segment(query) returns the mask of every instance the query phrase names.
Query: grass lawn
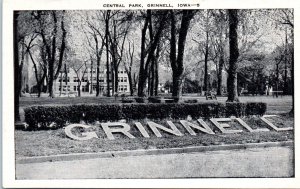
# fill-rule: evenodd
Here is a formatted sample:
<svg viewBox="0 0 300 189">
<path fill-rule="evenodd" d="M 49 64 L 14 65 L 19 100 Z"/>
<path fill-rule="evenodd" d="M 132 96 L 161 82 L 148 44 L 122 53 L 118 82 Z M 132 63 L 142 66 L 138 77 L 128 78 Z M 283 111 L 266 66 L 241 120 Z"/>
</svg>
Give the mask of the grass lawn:
<svg viewBox="0 0 300 189">
<path fill-rule="evenodd" d="M 265 142 L 286 141 L 294 139 L 294 131 L 284 131 L 278 132 L 271 130 L 267 132 L 261 132 L 251 133 L 243 128 L 238 123 L 234 122 L 228 123 L 231 125 L 231 129 L 242 129 L 244 132 L 231 134 L 223 134 L 208 120 L 204 120 L 208 125 L 216 134 L 214 135 L 204 134 L 195 130 L 198 135 L 194 136 L 190 135 L 180 124 L 178 120 L 171 120 L 176 126 L 185 136 L 175 136 L 162 131 L 160 131 L 163 137 L 159 138 L 155 136 L 153 132 L 149 128 L 146 123 L 147 120 L 136 120 L 141 122 L 149 134 L 151 138 L 143 138 L 135 127 L 133 121 L 128 122 L 131 127 L 130 133 L 137 138 L 130 139 L 120 134 L 114 134 L 116 140 L 108 140 L 100 125 L 94 125 L 93 131 L 98 135 L 98 139 L 94 138 L 90 140 L 82 141 L 77 141 L 67 137 L 63 129 L 38 131 L 26 131 L 16 130 L 15 133 L 16 158 L 25 157 L 51 155 L 75 153 L 100 152 L 122 150 L 149 149 L 155 149 L 179 147 L 216 145 L 229 144 L 258 143 Z M 286 115 L 269 119 L 278 127 L 293 127 L 294 119 Z M 267 128 L 269 127 L 256 116 L 243 118 L 246 123 L 254 129 L 261 128 Z M 150 120 L 163 125 L 167 126 L 166 121 L 168 120 Z M 81 131 L 78 130 L 73 133 L 80 135 Z"/>
</svg>

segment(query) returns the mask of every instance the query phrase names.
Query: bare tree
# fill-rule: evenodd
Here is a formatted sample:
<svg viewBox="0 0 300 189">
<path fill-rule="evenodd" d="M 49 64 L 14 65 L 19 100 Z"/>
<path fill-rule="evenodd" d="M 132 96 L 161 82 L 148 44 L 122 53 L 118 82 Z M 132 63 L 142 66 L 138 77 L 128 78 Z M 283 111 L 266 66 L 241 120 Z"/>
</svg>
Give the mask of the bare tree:
<svg viewBox="0 0 300 189">
<path fill-rule="evenodd" d="M 85 63 L 81 63 L 79 60 L 75 60 L 70 66 L 74 71 L 77 77 L 76 79 L 77 81 L 77 85 L 78 97 L 82 96 L 81 95 L 81 86 L 82 82 L 86 80 L 85 77 L 86 72 L 87 68 L 86 61 L 83 62 Z"/>
<path fill-rule="evenodd" d="M 124 61 L 123 60 L 125 70 L 127 74 L 128 78 L 129 85 L 130 91 L 130 92 L 131 97 L 134 93 L 134 90 L 136 86 L 137 82 L 137 77 L 136 73 L 133 72 L 134 56 L 135 50 L 134 45 L 135 47 L 134 42 L 130 42 L 129 40 L 128 45 L 128 50 L 125 57 L 126 57 Z"/>
<path fill-rule="evenodd" d="M 133 16 L 133 12 L 131 11 L 127 11 L 120 13 L 115 11 L 113 14 L 112 29 L 108 34 L 110 45 L 110 52 L 112 60 L 112 70 L 113 92 L 118 92 L 118 71 L 120 63 L 122 62 L 124 49 L 125 41 L 130 28 Z"/>
<path fill-rule="evenodd" d="M 34 67 L 34 72 L 37 84 L 36 86 L 37 86 L 38 97 L 40 97 L 42 89 L 42 86 L 46 77 L 47 73 L 47 63 L 46 56 L 45 47 L 42 43 L 39 47 L 39 53 L 40 58 L 38 58 L 38 62 L 36 62 L 31 51 L 31 49 L 30 44 L 27 48 L 27 52 L 29 55 Z"/>
<path fill-rule="evenodd" d="M 54 97 L 53 88 L 53 81 L 58 77 L 62 64 L 64 56 L 64 52 L 66 47 L 66 38 L 67 32 L 65 28 L 64 17 L 65 11 L 60 11 L 60 30 L 61 36 L 58 35 L 59 26 L 58 11 L 51 10 L 53 11 L 33 11 L 32 15 L 33 15 L 37 23 L 36 32 L 40 35 L 45 46 L 47 55 L 48 75 L 48 88 L 49 96 L 53 98 Z M 58 59 L 57 58 L 57 52 L 59 52 Z M 58 40 L 60 40 L 60 44 L 59 46 Z M 56 71 L 55 69 L 56 66 Z"/>
</svg>

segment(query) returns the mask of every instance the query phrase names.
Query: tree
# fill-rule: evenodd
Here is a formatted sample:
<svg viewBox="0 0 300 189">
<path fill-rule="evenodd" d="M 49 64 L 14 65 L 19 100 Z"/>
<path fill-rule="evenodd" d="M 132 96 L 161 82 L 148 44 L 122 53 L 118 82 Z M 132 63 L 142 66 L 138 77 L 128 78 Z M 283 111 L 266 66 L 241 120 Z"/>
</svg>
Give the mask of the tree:
<svg viewBox="0 0 300 189">
<path fill-rule="evenodd" d="M 164 10 L 158 10 L 153 13 L 152 14 L 152 10 L 147 10 L 146 15 L 144 15 L 144 19 L 145 19 L 141 34 L 141 53 L 140 64 L 138 86 L 138 96 L 142 97 L 147 95 L 146 94 L 146 82 L 148 78 L 149 74 L 149 68 L 150 64 L 153 60 L 155 57 L 155 50 L 157 49 L 164 27 L 166 23 L 166 19 L 168 11 Z M 147 29 L 149 32 L 149 43 L 146 48 L 146 41 Z M 147 59 L 145 63 L 145 61 L 146 57 Z"/>
<path fill-rule="evenodd" d="M 110 51 L 112 62 L 112 70 L 113 92 L 118 92 L 118 71 L 120 63 L 122 62 L 124 49 L 125 41 L 130 28 L 134 12 L 130 11 L 121 12 L 117 11 L 114 11 L 113 13 L 111 26 L 112 24 L 112 30 L 108 32 L 108 34 L 110 45 Z"/>
<path fill-rule="evenodd" d="M 37 86 L 38 97 L 40 97 L 42 89 L 42 86 L 46 77 L 47 73 L 47 66 L 46 53 L 45 46 L 41 44 L 39 47 L 39 57 L 37 63 L 35 60 L 31 51 L 31 49 L 30 44 L 27 48 L 27 51 L 33 64 L 34 68 L 34 72 L 37 84 L 36 86 Z"/>
<path fill-rule="evenodd" d="M 88 43 L 90 48 L 91 48 L 92 52 L 89 53 L 91 64 L 91 85 L 93 88 L 92 84 L 93 78 L 92 79 L 93 67 L 93 53 L 96 57 L 96 96 L 99 96 L 100 92 L 100 82 L 99 84 L 100 76 L 100 65 L 101 59 L 105 45 L 104 32 L 99 24 L 103 18 L 105 14 L 103 11 L 98 11 L 94 13 L 95 12 L 90 13 L 93 15 L 86 15 L 85 21 L 87 24 L 90 31 L 86 32 L 85 32 Z M 94 41 L 93 45 L 87 34 L 88 32 L 92 37 Z M 93 21 L 95 16 L 97 21 L 95 24 Z"/>
<path fill-rule="evenodd" d="M 125 57 L 125 60 L 123 61 L 125 70 L 127 74 L 128 78 L 129 85 L 130 91 L 130 92 L 131 97 L 134 93 L 136 87 L 137 81 L 137 76 L 135 72 L 134 74 L 134 60 L 135 46 L 134 42 L 130 42 L 129 40 L 128 45 L 128 50 Z"/>
<path fill-rule="evenodd" d="M 227 85 L 228 97 L 227 102 L 239 102 L 238 96 L 237 83 L 237 71 L 236 73 L 237 67 L 237 61 L 239 56 L 238 41 L 237 29 L 238 25 L 238 10 L 234 9 L 230 9 L 229 11 L 228 9 L 229 25 L 229 51 L 230 55 L 229 60 L 229 65 L 228 74 Z"/>
<path fill-rule="evenodd" d="M 13 44 L 14 54 L 14 76 L 15 74 L 14 87 L 15 92 L 14 95 L 14 106 L 15 120 L 18 121 L 20 120 L 19 107 L 19 98 L 21 91 L 21 89 L 19 85 L 19 47 L 18 40 L 19 42 L 18 30 L 18 26 L 19 22 L 18 21 L 19 13 L 18 11 L 14 11 L 13 14 L 13 22 L 14 20 L 13 27 L 13 40 L 14 46 Z"/>
<path fill-rule="evenodd" d="M 294 115 L 294 50 L 293 46 L 294 42 L 294 14 L 293 9 L 276 9 L 270 14 L 269 14 L 271 19 L 273 19 L 275 23 L 275 27 L 284 27 L 284 29 L 288 29 L 290 30 L 290 34 L 292 47 L 289 51 L 291 55 L 291 69 L 292 87 L 292 92 L 293 104 L 292 109 L 290 112 L 291 115 Z"/>
<path fill-rule="evenodd" d="M 65 20 L 64 22 L 65 11 L 57 11 L 51 10 L 53 11 L 33 11 L 32 14 L 35 19 L 36 25 L 35 32 L 41 36 L 42 40 L 44 45 L 45 45 L 48 69 L 48 87 L 49 97 L 54 97 L 53 88 L 53 81 L 57 78 L 59 74 L 61 69 L 66 47 L 66 40 L 67 32 L 65 28 Z M 59 52 L 58 57 L 56 56 Z M 60 25 L 60 30 L 59 28 Z"/>
<path fill-rule="evenodd" d="M 180 26 L 178 29 L 179 32 L 178 37 L 178 44 L 176 44 L 176 29 L 177 21 L 174 10 L 170 10 L 171 29 L 170 46 L 170 60 L 171 64 L 173 81 L 173 85 L 172 96 L 176 98 L 177 103 L 181 94 L 182 90 L 182 77 L 184 69 L 183 64 L 183 60 L 186 37 L 189 29 L 190 22 L 193 18 L 195 14 L 195 10 L 182 10 L 181 13 L 181 21 Z"/>
<path fill-rule="evenodd" d="M 107 97 L 110 97 L 111 93 L 110 95 L 110 79 L 109 74 L 110 72 L 109 67 L 110 69 L 109 64 L 109 23 L 111 16 L 111 11 L 109 10 L 107 10 L 104 14 L 103 16 L 105 21 L 105 39 L 106 55 L 106 72 L 107 88 Z"/>
<path fill-rule="evenodd" d="M 87 68 L 86 61 L 83 62 L 83 64 L 80 60 L 76 59 L 75 59 L 70 66 L 74 71 L 77 77 L 76 79 L 77 83 L 78 98 L 79 97 L 81 96 L 81 85 L 82 81 L 86 81 L 85 76 Z"/>
<path fill-rule="evenodd" d="M 212 12 L 214 16 L 215 32 L 216 37 L 215 41 L 214 46 L 216 57 L 218 57 L 218 61 L 216 61 L 217 79 L 217 95 L 222 95 L 222 74 L 224 69 L 225 61 L 225 50 L 226 32 L 227 27 L 224 27 L 227 21 L 226 14 L 223 10 L 214 10 L 216 11 L 212 11 Z"/>
</svg>

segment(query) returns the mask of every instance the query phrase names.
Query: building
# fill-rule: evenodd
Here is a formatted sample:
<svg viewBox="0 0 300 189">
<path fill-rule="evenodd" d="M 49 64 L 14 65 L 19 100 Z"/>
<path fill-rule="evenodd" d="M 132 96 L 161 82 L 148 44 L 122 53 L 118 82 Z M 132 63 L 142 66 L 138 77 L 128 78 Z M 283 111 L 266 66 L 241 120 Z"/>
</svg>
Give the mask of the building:
<svg viewBox="0 0 300 189">
<path fill-rule="evenodd" d="M 74 95 L 74 96 L 78 94 L 78 90 L 80 90 L 82 96 L 90 94 L 96 94 L 96 68 L 92 68 L 88 64 L 86 69 L 84 66 L 76 71 L 77 69 L 67 68 L 67 75 L 64 70 L 60 73 L 58 77 L 54 82 L 54 92 L 56 96 L 60 96 L 60 94 Z M 130 89 L 128 80 L 128 76 L 124 68 L 120 67 L 118 71 L 118 93 L 121 94 L 130 92 Z M 100 95 L 105 95 L 107 92 L 107 85 L 106 70 L 104 67 L 100 67 L 99 79 L 100 91 Z M 112 86 L 110 86 L 110 90 L 112 91 Z M 112 84 L 110 79 L 110 85 Z"/>
</svg>

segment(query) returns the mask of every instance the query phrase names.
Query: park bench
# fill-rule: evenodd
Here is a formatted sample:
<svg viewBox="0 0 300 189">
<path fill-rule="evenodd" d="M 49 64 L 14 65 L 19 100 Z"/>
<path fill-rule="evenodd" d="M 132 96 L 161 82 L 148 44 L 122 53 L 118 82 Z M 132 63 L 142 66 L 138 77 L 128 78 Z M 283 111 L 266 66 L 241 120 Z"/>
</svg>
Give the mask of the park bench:
<svg viewBox="0 0 300 189">
<path fill-rule="evenodd" d="M 172 97 L 164 97 L 165 104 L 166 103 L 174 103 L 175 101 L 176 100 Z"/>
<path fill-rule="evenodd" d="M 72 91 L 68 91 L 70 92 L 62 92 L 61 94 L 57 94 L 58 96 L 63 97 L 77 97 L 78 93 L 79 92 L 73 91 L 75 92 Z"/>
<path fill-rule="evenodd" d="M 120 95 L 121 97 L 121 102 L 124 103 L 133 103 L 134 102 L 134 98 L 131 96 L 127 96 L 126 94 L 122 94 Z"/>
<path fill-rule="evenodd" d="M 283 95 L 283 91 L 272 91 L 272 93 L 273 97 L 277 97 L 279 94 L 282 98 Z"/>
<path fill-rule="evenodd" d="M 38 93 L 30 93 L 30 97 L 38 97 Z"/>
<path fill-rule="evenodd" d="M 77 97 L 78 93 L 79 92 L 69 92 L 68 95 L 68 97 Z"/>
<path fill-rule="evenodd" d="M 205 93 L 206 99 L 207 100 L 211 99 L 212 101 L 213 99 L 217 100 L 217 98 L 216 93 L 212 92 L 213 91 L 209 91 Z"/>
</svg>

